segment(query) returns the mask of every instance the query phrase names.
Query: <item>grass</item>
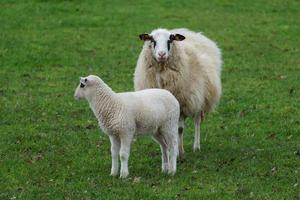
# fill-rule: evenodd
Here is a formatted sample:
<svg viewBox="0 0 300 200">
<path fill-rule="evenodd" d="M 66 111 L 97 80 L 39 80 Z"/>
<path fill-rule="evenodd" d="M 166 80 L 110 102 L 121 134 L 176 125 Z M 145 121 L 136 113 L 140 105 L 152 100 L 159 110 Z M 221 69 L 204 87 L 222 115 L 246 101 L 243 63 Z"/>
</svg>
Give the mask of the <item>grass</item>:
<svg viewBox="0 0 300 200">
<path fill-rule="evenodd" d="M 300 89 L 299 85 L 300 69 L 300 3 L 296 0 L 282 1 L 278 0 L 210 1 L 199 0 L 179 1 L 85 1 L 24 1 L 2 0 L 0 4 L 0 140 L 0 199 L 300 199 Z M 142 43 L 137 37 L 139 33 L 149 31 L 158 27 L 186 27 L 196 31 L 200 31 L 217 42 L 223 52 L 224 62 L 222 75 L 223 97 L 216 111 L 208 116 L 201 127 L 202 135 L 202 151 L 196 153 L 192 153 L 193 127 L 190 120 L 186 121 L 185 141 L 186 157 L 184 162 L 178 163 L 178 170 L 175 178 L 160 174 L 160 151 L 158 146 L 147 137 L 142 137 L 133 143 L 129 165 L 130 178 L 123 180 L 110 177 L 110 159 L 109 140 L 103 133 L 99 134 L 96 120 L 86 102 L 76 102 L 72 96 L 80 75 L 95 74 L 100 76 L 116 91 L 130 91 L 133 87 L 133 74 L 136 62 Z"/>
</svg>

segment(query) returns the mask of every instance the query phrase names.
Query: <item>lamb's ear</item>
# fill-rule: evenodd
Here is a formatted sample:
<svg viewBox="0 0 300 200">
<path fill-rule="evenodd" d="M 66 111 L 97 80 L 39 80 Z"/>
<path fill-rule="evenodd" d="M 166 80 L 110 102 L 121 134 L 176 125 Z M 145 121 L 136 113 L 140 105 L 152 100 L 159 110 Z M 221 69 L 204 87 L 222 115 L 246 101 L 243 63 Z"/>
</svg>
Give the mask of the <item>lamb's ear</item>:
<svg viewBox="0 0 300 200">
<path fill-rule="evenodd" d="M 144 34 L 140 34 L 139 37 L 140 39 L 144 41 L 151 40 L 152 40 L 152 36 L 147 33 L 142 33 Z"/>
<path fill-rule="evenodd" d="M 174 40 L 179 41 L 181 41 L 185 39 L 185 36 L 184 36 L 180 34 L 175 34 L 174 36 Z"/>
</svg>

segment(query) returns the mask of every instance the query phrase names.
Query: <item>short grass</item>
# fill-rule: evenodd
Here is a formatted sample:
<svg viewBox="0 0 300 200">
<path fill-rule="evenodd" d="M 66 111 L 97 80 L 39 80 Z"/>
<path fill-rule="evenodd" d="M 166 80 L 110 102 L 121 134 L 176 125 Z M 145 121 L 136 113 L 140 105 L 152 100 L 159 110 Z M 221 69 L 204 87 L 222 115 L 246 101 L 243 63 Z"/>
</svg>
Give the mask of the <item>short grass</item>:
<svg viewBox="0 0 300 200">
<path fill-rule="evenodd" d="M 300 2 L 296 0 L 283 1 L 279 0 L 235 0 L 211 1 L 199 0 L 119 1 L 115 0 L 105 1 L 26 1 L 1 0 L 0 5 L 0 179 L 0 199 L 300 199 L 300 46 Z M 176 176 L 172 177 L 160 174 L 160 153 L 159 146 L 147 137 L 140 137 L 132 146 L 129 168 L 130 178 L 123 180 L 110 177 L 110 160 L 109 139 L 99 131 L 96 120 L 85 101 L 78 102 L 72 97 L 80 75 L 95 74 L 100 76 L 116 91 L 130 91 L 133 87 L 133 74 L 137 58 L 142 45 L 136 35 L 158 27 L 186 27 L 196 31 L 200 31 L 217 42 L 223 52 L 224 62 L 222 75 L 223 89 L 223 97 L 216 111 L 208 116 L 201 127 L 202 135 L 202 151 L 196 153 L 192 153 L 193 127 L 190 120 L 186 121 L 185 142 L 186 156 L 184 161 L 179 163 Z"/>
</svg>

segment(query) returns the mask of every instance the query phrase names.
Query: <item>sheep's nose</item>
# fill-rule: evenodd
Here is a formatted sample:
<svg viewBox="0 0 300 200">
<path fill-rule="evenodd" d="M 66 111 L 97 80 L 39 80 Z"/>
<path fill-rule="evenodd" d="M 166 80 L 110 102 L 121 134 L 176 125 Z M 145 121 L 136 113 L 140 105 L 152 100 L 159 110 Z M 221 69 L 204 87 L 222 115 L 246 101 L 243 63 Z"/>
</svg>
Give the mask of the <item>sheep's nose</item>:
<svg viewBox="0 0 300 200">
<path fill-rule="evenodd" d="M 158 51 L 158 55 L 161 57 L 164 57 L 166 54 L 166 52 L 161 51 L 159 53 Z"/>
</svg>

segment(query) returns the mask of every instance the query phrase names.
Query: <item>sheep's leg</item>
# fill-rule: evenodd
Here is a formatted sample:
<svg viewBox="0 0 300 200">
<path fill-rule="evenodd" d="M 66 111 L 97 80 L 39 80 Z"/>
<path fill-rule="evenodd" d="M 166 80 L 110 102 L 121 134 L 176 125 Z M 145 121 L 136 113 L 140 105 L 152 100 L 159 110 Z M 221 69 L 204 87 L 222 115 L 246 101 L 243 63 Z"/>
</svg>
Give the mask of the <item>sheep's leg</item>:
<svg viewBox="0 0 300 200">
<path fill-rule="evenodd" d="M 120 157 L 121 163 L 120 178 L 126 178 L 128 175 L 129 174 L 128 169 L 128 161 L 130 153 L 130 146 L 133 138 L 133 134 L 131 135 L 127 134 L 122 137 L 120 137 L 121 146 L 120 149 Z"/>
<path fill-rule="evenodd" d="M 161 132 L 157 132 L 157 133 L 153 135 L 153 139 L 159 143 L 160 145 L 162 156 L 162 172 L 168 172 L 169 168 L 169 164 L 168 151 L 168 147 L 164 137 L 159 133 Z"/>
<path fill-rule="evenodd" d="M 109 175 L 114 176 L 118 175 L 119 167 L 119 157 L 118 159 L 120 148 L 120 141 L 118 137 L 114 135 L 110 135 L 109 137 L 111 144 L 111 149 L 112 163 L 111 174 Z"/>
<path fill-rule="evenodd" d="M 183 115 L 180 115 L 179 124 L 178 132 L 179 136 L 178 146 L 179 152 L 179 158 L 182 159 L 183 159 L 184 155 L 184 151 L 183 138 L 184 123 L 185 119 Z"/>
<path fill-rule="evenodd" d="M 205 115 L 203 111 L 202 110 L 200 115 L 201 117 L 201 122 L 203 122 L 204 118 Z"/>
<path fill-rule="evenodd" d="M 193 148 L 194 152 L 198 150 L 200 150 L 200 127 L 201 119 L 203 115 L 203 113 L 201 112 L 197 114 L 194 118 L 195 133 L 194 138 L 194 143 Z"/>
</svg>

